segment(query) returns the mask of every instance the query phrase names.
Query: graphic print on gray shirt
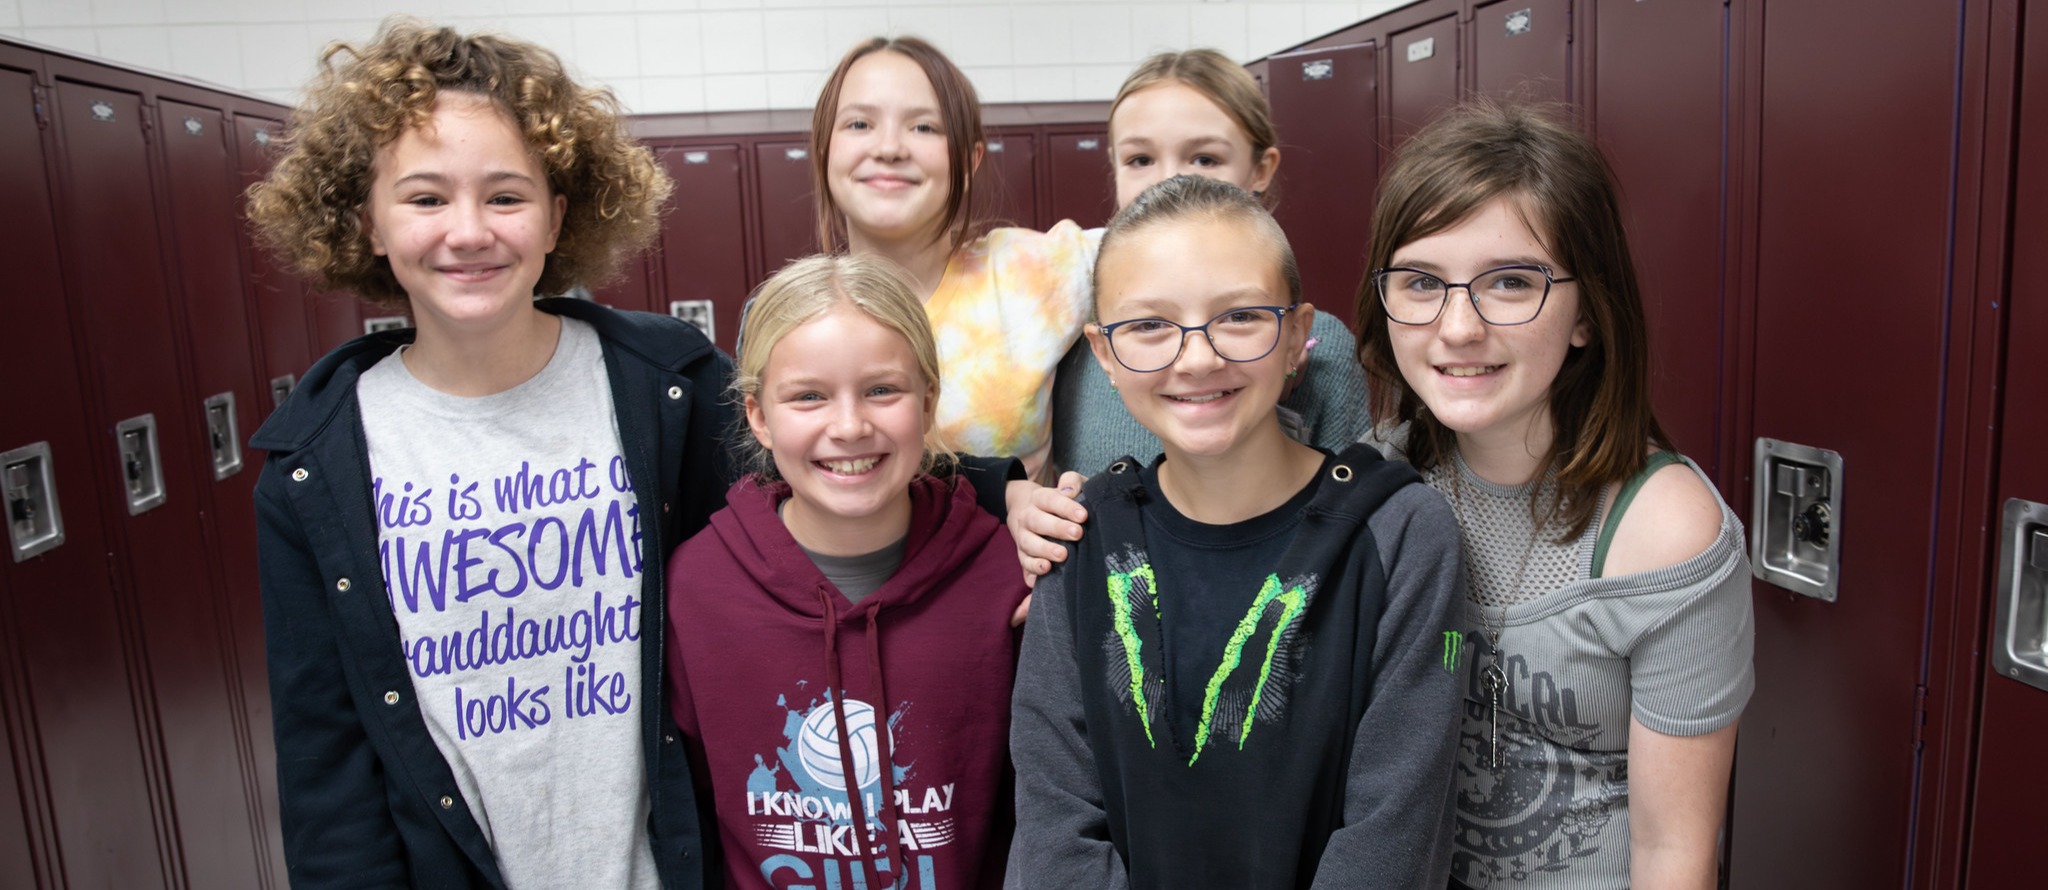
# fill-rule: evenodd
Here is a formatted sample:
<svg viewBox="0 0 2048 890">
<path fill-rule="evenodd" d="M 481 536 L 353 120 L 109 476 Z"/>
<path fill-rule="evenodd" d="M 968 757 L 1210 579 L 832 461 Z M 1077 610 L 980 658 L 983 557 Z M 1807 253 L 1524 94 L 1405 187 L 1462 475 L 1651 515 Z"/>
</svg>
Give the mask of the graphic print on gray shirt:
<svg viewBox="0 0 2048 890">
<path fill-rule="evenodd" d="M 640 723 L 641 528 L 613 417 L 610 387 L 598 337 L 588 324 L 564 317 L 555 353 L 542 371 L 509 391 L 478 398 L 451 397 L 417 381 L 394 352 L 363 375 L 357 389 L 372 473 L 381 565 L 414 686 L 391 696 L 411 694 L 512 888 L 583 886 L 655 888 Z"/>
<path fill-rule="evenodd" d="M 1705 551 L 1675 566 L 1623 576 L 1592 578 L 1592 553 L 1601 516 L 1579 538 L 1559 544 L 1541 534 L 1527 550 L 1528 531 L 1535 531 L 1524 486 L 1501 486 L 1479 478 L 1454 459 L 1426 473 L 1424 480 L 1454 502 L 1467 538 L 1468 580 L 1482 603 L 1514 603 L 1504 609 L 1466 604 L 1460 657 L 1466 709 L 1457 763 L 1458 806 L 1452 879 L 1475 890 L 1571 890 L 1629 887 L 1630 844 L 1627 753 L 1631 716 L 1653 731 L 1685 737 L 1710 733 L 1736 720 L 1754 688 L 1752 654 L 1754 629 L 1742 525 L 1723 502 L 1720 535 Z M 1483 627 L 1488 620 L 1501 629 L 1502 664 L 1509 683 L 1499 702 L 1500 766 L 1492 766 L 1491 698 L 1480 674 L 1492 655 Z M 1537 566 L 1577 567 L 1554 582 L 1537 582 Z M 1527 588 L 1533 581 L 1541 595 L 1528 597 L 1500 587 Z M 1468 541 L 1477 534 L 1490 534 L 1509 543 Z"/>
</svg>

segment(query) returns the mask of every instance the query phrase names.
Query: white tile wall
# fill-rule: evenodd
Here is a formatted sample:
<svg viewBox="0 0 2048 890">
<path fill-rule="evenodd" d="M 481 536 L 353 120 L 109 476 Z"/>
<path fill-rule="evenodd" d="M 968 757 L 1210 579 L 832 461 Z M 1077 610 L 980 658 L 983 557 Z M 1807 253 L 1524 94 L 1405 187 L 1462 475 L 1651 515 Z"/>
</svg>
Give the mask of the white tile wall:
<svg viewBox="0 0 2048 890">
<path fill-rule="evenodd" d="M 1404 4 L 1410 0 L 720 0 L 0 0 L 0 33 L 289 100 L 313 72 L 316 54 L 331 40 L 366 40 L 386 14 L 405 13 L 471 30 L 490 29 L 538 42 L 560 53 L 579 76 L 607 83 L 637 113 L 808 107 L 839 55 L 858 41 L 874 35 L 917 35 L 932 41 L 966 69 L 986 102 L 1108 100 L 1133 63 L 1157 51 L 1209 45 L 1242 60 L 1262 56 Z"/>
</svg>

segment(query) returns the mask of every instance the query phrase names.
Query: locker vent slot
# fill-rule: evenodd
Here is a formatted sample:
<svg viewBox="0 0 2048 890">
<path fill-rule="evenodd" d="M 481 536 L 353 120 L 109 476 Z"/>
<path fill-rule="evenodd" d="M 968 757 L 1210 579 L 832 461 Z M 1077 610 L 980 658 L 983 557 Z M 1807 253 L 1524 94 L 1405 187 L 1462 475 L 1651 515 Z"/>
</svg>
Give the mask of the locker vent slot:
<svg viewBox="0 0 2048 890">
<path fill-rule="evenodd" d="M 61 545 L 64 540 L 62 517 L 55 487 L 49 444 L 46 440 L 0 454 L 0 486 L 4 486 L 4 499 L 13 561 L 20 562 Z"/>
</svg>

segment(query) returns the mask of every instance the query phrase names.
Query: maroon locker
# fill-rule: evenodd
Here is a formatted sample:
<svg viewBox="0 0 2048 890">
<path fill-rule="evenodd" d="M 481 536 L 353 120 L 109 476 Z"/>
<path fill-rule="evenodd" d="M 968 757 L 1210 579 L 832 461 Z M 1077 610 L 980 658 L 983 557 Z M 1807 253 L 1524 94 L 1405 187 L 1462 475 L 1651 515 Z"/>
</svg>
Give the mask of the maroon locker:
<svg viewBox="0 0 2048 890">
<path fill-rule="evenodd" d="M 265 390 L 260 395 L 260 416 L 267 416 L 279 402 L 273 389 L 282 392 L 288 375 L 293 386 L 314 359 L 314 334 L 307 293 L 298 277 L 279 267 L 275 257 L 266 250 L 252 247 L 246 251 L 246 291 Z M 238 114 L 234 120 L 233 144 L 239 187 L 243 193 L 266 175 L 272 162 L 271 146 L 285 129 L 278 121 Z M 237 223 L 245 227 L 244 238 L 249 237 L 242 202 L 237 201 Z"/>
<path fill-rule="evenodd" d="M 1443 108 L 1456 102 L 1459 96 L 1459 58 L 1458 23 L 1454 17 L 1446 17 L 1390 35 L 1385 88 L 1387 92 L 1387 120 L 1383 135 L 1387 159 L 1411 135 Z"/>
<path fill-rule="evenodd" d="M 1633 0 L 1602 0 L 1598 8 L 1594 91 L 1596 134 L 1617 177 L 1648 323 L 1653 399 L 1661 422 L 1680 450 L 1722 482 L 1718 419 L 1722 406 L 1723 300 L 1720 275 L 1723 266 L 1722 137 L 1724 102 L 1721 86 L 1727 9 L 1719 4 L 1637 2 Z"/>
<path fill-rule="evenodd" d="M 38 886 L 38 879 L 50 885 L 56 882 L 44 873 L 43 864 L 36 859 L 24 814 L 31 810 L 30 801 L 17 781 L 14 769 L 0 769 L 0 862 L 8 863 L 8 867 L 0 870 L 0 890 L 27 890 Z M 0 763 L 11 765 L 25 762 L 16 756 L 12 740 L 6 733 L 0 731 Z M 0 602 L 11 600 L 11 594 L 5 582 L 5 576 L 0 574 Z M 0 639 L 7 639 L 10 649 L 15 645 L 10 638 L 13 634 L 3 634 Z M 0 677 L 11 673 L 10 668 L 0 667 Z"/>
<path fill-rule="evenodd" d="M 188 875 L 197 886 L 215 880 L 253 883 L 270 844 L 252 849 L 251 827 L 263 838 L 277 824 L 274 747 L 272 743 L 261 604 L 256 568 L 256 524 L 252 499 L 257 465 L 242 447 L 264 417 L 270 395 L 253 357 L 237 224 L 236 171 L 227 141 L 234 128 L 219 110 L 159 98 L 158 129 L 172 219 L 171 224 L 194 391 L 188 394 L 199 461 L 199 503 L 217 563 L 210 571 L 221 616 L 221 665 L 228 673 L 234 716 L 223 726 L 203 727 L 201 746 L 177 794 L 182 815 L 202 806 L 217 821 L 199 826 L 180 816 Z M 226 734 L 243 756 L 231 759 L 227 748 L 215 746 Z"/>
<path fill-rule="evenodd" d="M 156 754 L 165 772 L 166 825 L 183 837 L 181 866 L 187 878 L 201 886 L 251 886 L 257 865 L 239 767 L 234 757 L 236 720 L 215 589 L 200 528 L 202 479 L 212 478 L 197 396 L 184 387 L 162 248 L 166 243 L 155 208 L 142 104 L 137 94 L 59 77 L 52 104 L 64 147 L 63 238 L 72 303 L 80 311 L 97 384 L 101 441 L 89 459 L 97 472 L 117 481 L 124 466 L 131 477 L 112 486 L 104 505 L 116 525 L 115 577 L 129 607 L 148 695 L 141 700 L 147 716 L 156 722 Z M 154 440 L 134 439 L 141 449 L 130 455 L 124 423 L 147 414 L 155 420 Z M 137 488 L 150 495 L 146 471 L 153 466 L 158 474 L 153 498 L 135 505 Z M 213 173 L 216 188 L 227 179 L 224 167 Z"/>
<path fill-rule="evenodd" d="M 663 222 L 659 261 L 664 300 L 658 311 L 678 313 L 690 320 L 706 319 L 717 347 L 732 353 L 738 332 L 739 313 L 752 287 L 745 238 L 744 155 L 737 144 L 661 148 L 656 155 L 676 183 L 675 201 Z"/>
<path fill-rule="evenodd" d="M 1571 28 L 1569 0 L 1501 0 L 1473 9 L 1473 83 L 1477 93 L 1494 96 L 1512 96 L 1521 100 L 1563 102 L 1571 100 L 1570 66 Z M 1660 71 L 1657 80 L 1662 82 L 1667 75 Z"/>
<path fill-rule="evenodd" d="M 1731 887 L 1863 888 L 1901 885 L 1911 847 L 1911 805 L 1918 788 L 1918 687 L 1924 671 L 1940 449 L 1955 112 L 1958 14 L 1941 4 L 1891 3 L 1880 14 L 1854 0 L 1759 4 L 1744 76 L 1755 80 L 1742 129 L 1755 141 L 1737 207 L 1754 202 L 1740 248 L 1746 257 L 1731 292 L 1753 299 L 1752 348 L 1730 350 L 1749 394 L 1748 435 L 1831 450 L 1842 456 L 1843 502 L 1834 504 L 1830 537 L 1840 548 L 1839 599 L 1828 603 L 1759 581 L 1755 584 L 1757 689 L 1742 719 L 1733 807 Z M 1751 521 L 1747 533 L 1771 540 L 1774 530 Z M 1784 479 L 1773 472 L 1762 480 L 1775 489 Z"/>
<path fill-rule="evenodd" d="M 652 257 L 646 252 L 624 260 L 616 277 L 589 289 L 593 301 L 616 309 L 638 311 L 655 311 L 658 300 L 653 279 Z"/>
<path fill-rule="evenodd" d="M 40 879 L 83 886 L 132 887 L 167 886 L 166 857 L 152 817 L 151 780 L 137 741 L 145 734 L 131 703 L 128 662 L 118 605 L 107 568 L 108 542 L 98 486 L 110 450 L 97 440 L 106 427 L 92 420 L 59 261 L 59 235 L 31 79 L 23 70 L 0 67 L 0 207 L 0 265 L 10 270 L 13 299 L 8 312 L 10 366 L 32 376 L 9 389 L 6 411 L 0 411 L 0 453 L 47 441 L 56 507 L 63 521 L 61 544 L 24 561 L 0 560 L 8 596 L 0 620 L 8 644 L 0 655 L 0 674 L 9 677 L 6 719 L 17 777 L 22 780 Z"/>
<path fill-rule="evenodd" d="M 1376 47 L 1371 42 L 1277 55 L 1270 60 L 1268 90 L 1281 146 L 1276 215 L 1287 233 L 1300 267 L 1305 300 L 1352 326 L 1359 288 L 1367 270 L 1366 250 L 1378 168 Z"/>
<path fill-rule="evenodd" d="M 2048 268 L 2048 169 L 2036 161 L 2048 151 L 2048 18 L 2037 1 L 2021 24 L 2019 103 L 2011 211 L 2010 265 L 2003 392 L 1999 393 L 2002 417 L 1991 523 L 1994 565 L 1990 595 L 1995 619 L 1987 623 L 1990 670 L 1983 682 L 1975 780 L 1964 886 L 1972 890 L 2028 886 L 2040 883 L 2040 840 L 2048 835 L 2048 811 L 2041 806 L 2041 740 L 2048 737 L 2048 681 L 2042 669 L 2043 592 L 2048 588 L 2048 491 L 2048 462 L 2042 461 L 2042 442 L 2048 442 L 2048 319 L 2048 290 L 2040 283 Z M 2020 656 L 2017 660 L 1997 658 L 2003 650 Z"/>
<path fill-rule="evenodd" d="M 1050 223 L 1038 219 L 1036 137 L 1028 131 L 998 131 L 987 135 L 985 155 L 974 179 L 978 218 L 993 225 L 1041 229 Z"/>
<path fill-rule="evenodd" d="M 807 141 L 773 141 L 754 144 L 758 233 L 761 266 L 756 270 L 755 280 L 763 280 L 790 261 L 818 251 L 810 155 Z"/>
<path fill-rule="evenodd" d="M 1072 220 L 1084 228 L 1103 227 L 1114 212 L 1115 194 L 1105 126 L 1081 132 L 1048 132 L 1047 137 L 1049 199 L 1046 217 L 1049 226 L 1062 220 Z"/>
</svg>

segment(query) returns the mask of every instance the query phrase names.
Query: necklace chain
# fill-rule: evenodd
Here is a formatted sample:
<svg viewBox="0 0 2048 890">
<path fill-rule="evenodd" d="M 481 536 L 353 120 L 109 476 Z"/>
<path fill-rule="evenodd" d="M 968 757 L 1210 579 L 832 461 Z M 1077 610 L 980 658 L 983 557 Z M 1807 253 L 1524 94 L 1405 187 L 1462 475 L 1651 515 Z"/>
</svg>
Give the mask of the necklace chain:
<svg viewBox="0 0 2048 890">
<path fill-rule="evenodd" d="M 1491 610 L 1473 594 L 1472 583 L 1477 574 L 1473 569 L 1473 535 L 1465 508 L 1463 493 L 1465 469 L 1460 458 L 1452 469 L 1451 500 L 1464 543 L 1468 570 L 1466 598 L 1480 612 L 1481 630 L 1488 643 L 1488 661 L 1480 677 L 1487 689 L 1489 701 L 1490 759 L 1492 769 L 1500 767 L 1500 747 L 1498 735 L 1498 718 L 1501 696 L 1509 684 L 1502 663 L 1501 639 L 1505 632 L 1508 604 L 1500 605 L 1497 623 Z M 1548 522 L 1536 524 L 1531 530 L 1521 555 L 1515 575 L 1504 597 L 1512 602 L 1525 577 L 1536 541 L 1545 527 Z M 1532 482 L 1527 488 L 1528 496 L 1533 498 L 1538 485 Z"/>
</svg>

